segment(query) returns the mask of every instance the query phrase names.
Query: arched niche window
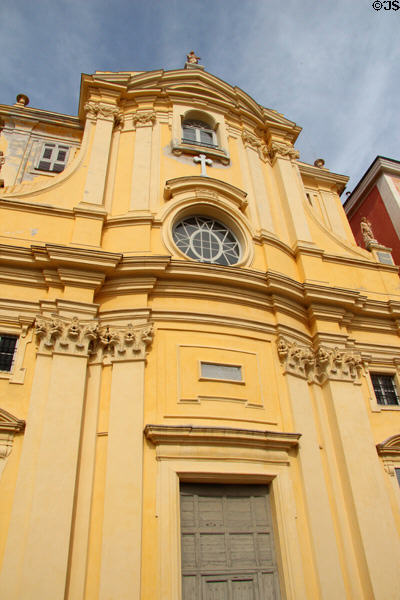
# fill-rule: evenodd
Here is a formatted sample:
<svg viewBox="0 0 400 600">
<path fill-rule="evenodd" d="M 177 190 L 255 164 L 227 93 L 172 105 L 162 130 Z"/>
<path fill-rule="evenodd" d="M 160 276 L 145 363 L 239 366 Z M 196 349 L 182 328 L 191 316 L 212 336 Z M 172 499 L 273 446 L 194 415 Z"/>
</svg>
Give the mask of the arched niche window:
<svg viewBox="0 0 400 600">
<path fill-rule="evenodd" d="M 211 124 L 201 119 L 188 116 L 182 121 L 182 143 L 187 144 L 209 147 L 210 148 L 218 148 L 216 134 Z"/>
</svg>

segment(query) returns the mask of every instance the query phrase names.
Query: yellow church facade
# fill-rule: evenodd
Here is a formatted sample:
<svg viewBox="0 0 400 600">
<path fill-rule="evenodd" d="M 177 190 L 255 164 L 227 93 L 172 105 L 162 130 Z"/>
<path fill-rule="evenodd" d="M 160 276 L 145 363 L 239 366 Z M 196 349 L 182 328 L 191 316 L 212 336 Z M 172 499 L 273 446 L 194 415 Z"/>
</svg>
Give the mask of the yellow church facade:
<svg viewBox="0 0 400 600">
<path fill-rule="evenodd" d="M 174 600 L 183 599 L 396 600 L 400 592 L 400 283 L 389 249 L 357 247 L 339 199 L 348 178 L 329 171 L 321 160 L 312 165 L 301 162 L 294 145 L 301 128 L 276 111 L 262 107 L 246 93 L 208 73 L 190 55 L 184 70 L 82 74 L 78 116 L 69 116 L 30 107 L 27 96 L 20 94 L 15 105 L 1 105 L 0 272 L 0 597 L 4 600 Z"/>
</svg>

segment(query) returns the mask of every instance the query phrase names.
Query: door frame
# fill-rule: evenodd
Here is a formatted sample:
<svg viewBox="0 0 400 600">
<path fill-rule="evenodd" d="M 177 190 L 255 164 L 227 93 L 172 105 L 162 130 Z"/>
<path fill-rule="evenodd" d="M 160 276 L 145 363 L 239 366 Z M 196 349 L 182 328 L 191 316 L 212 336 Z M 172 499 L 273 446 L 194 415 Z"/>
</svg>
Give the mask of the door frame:
<svg viewBox="0 0 400 600">
<path fill-rule="evenodd" d="M 281 598 L 287 600 L 307 600 L 299 537 L 297 529 L 297 510 L 291 474 L 293 456 L 298 446 L 299 434 L 214 427 L 190 426 L 148 425 L 145 429 L 146 438 L 155 445 L 158 468 L 157 477 L 156 504 L 159 532 L 158 574 L 160 580 L 158 600 L 181 600 L 181 539 L 180 516 L 180 482 L 242 484 L 260 484 L 269 486 L 271 506 Z"/>
</svg>

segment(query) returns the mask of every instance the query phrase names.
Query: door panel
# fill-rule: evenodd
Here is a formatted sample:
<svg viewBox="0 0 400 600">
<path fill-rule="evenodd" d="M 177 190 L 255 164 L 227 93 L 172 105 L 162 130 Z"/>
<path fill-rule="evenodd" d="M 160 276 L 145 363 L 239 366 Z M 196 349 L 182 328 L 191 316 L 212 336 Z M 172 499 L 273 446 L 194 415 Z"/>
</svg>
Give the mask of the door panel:
<svg viewBox="0 0 400 600">
<path fill-rule="evenodd" d="M 182 571 L 182 600 L 279 600 L 279 592 L 277 572 L 275 561 L 272 526 L 268 501 L 268 488 L 263 486 L 214 485 L 202 484 L 182 484 L 181 485 L 181 531 Z"/>
</svg>

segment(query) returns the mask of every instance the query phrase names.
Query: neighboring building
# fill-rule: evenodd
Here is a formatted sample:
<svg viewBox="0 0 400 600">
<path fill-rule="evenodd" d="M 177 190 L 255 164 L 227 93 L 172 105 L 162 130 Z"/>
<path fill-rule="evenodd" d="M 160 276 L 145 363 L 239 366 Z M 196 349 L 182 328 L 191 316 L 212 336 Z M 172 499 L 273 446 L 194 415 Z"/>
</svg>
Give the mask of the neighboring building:
<svg viewBox="0 0 400 600">
<path fill-rule="evenodd" d="M 371 223 L 374 236 L 378 243 L 392 250 L 392 254 L 395 264 L 400 265 L 400 162 L 378 155 L 346 200 L 344 206 L 352 230 L 358 245 L 365 245 L 360 225 L 363 216 Z"/>
<path fill-rule="evenodd" d="M 396 266 L 380 263 L 376 255 L 356 246 L 339 198 L 348 179 L 323 167 L 300 162 L 294 145 L 301 128 L 277 112 L 260 106 L 249 95 L 206 72 L 190 54 L 184 70 L 83 74 L 77 118 L 35 109 L 22 96 L 16 106 L 0 105 L 3 190 L 0 201 L 0 365 L 0 551 L 2 600 L 163 600 L 219 598 L 315 600 L 397 599 L 400 588 L 400 489 L 397 478 L 400 472 L 400 285 Z"/>
</svg>

